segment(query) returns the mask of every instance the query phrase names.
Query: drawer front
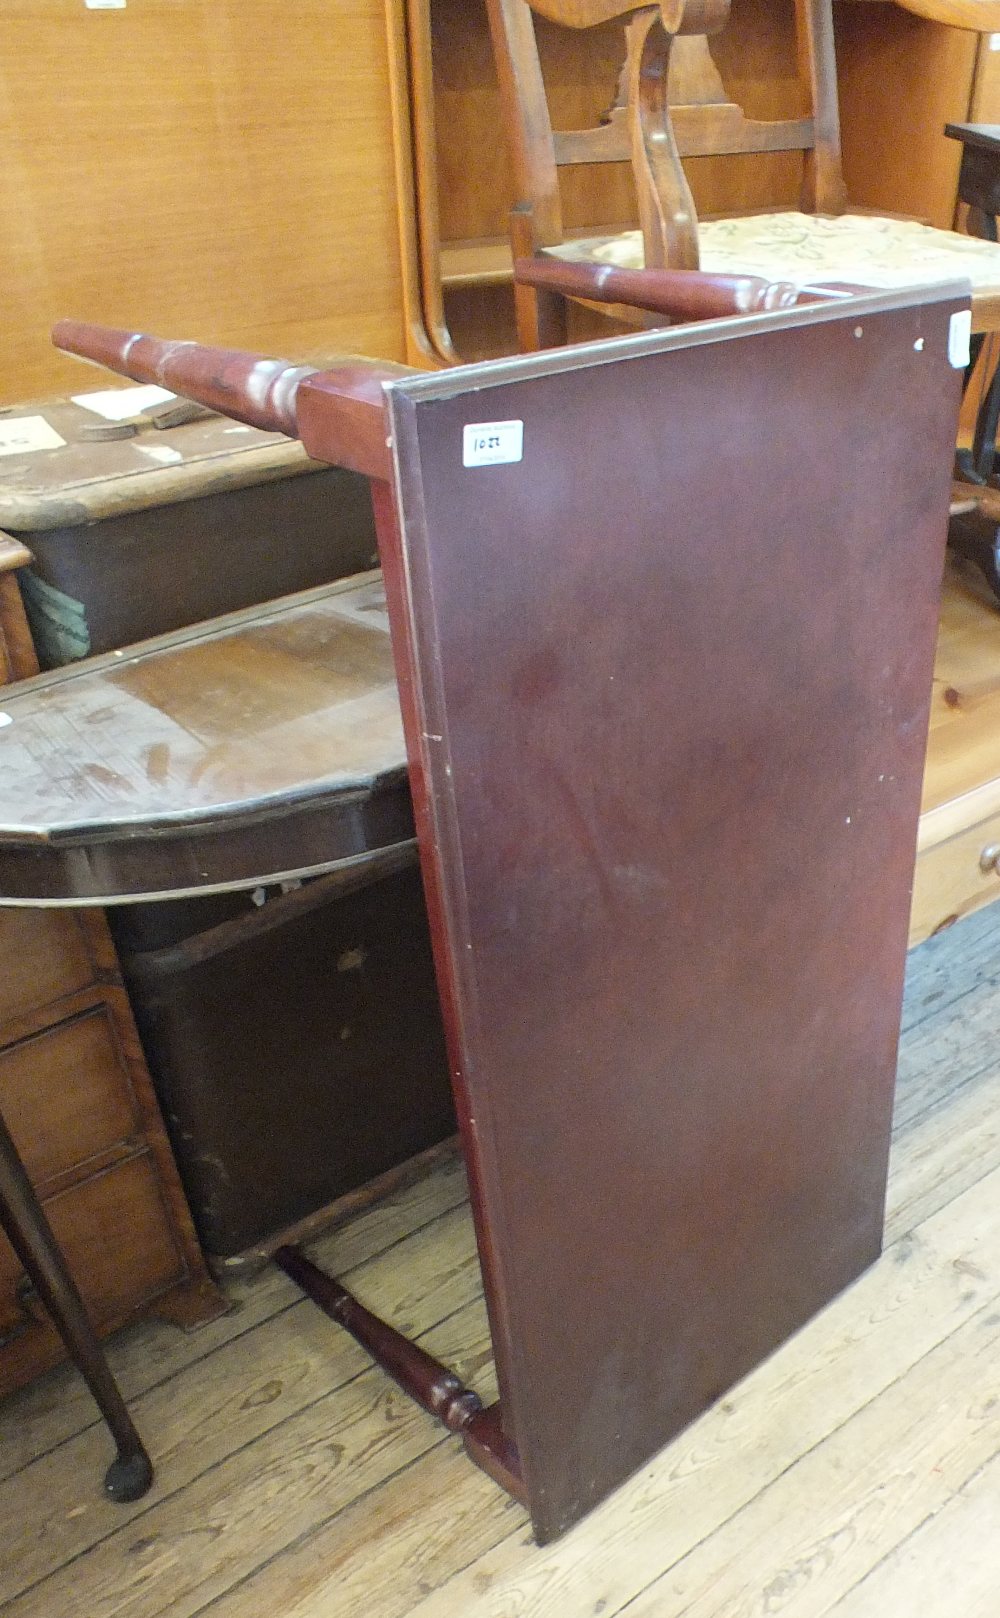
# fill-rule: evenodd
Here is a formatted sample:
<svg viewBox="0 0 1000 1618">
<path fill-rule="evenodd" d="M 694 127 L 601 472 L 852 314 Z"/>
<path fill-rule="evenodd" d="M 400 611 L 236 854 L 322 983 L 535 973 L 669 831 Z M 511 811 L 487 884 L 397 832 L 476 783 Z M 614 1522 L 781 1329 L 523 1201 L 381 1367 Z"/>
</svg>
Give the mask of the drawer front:
<svg viewBox="0 0 1000 1618">
<path fill-rule="evenodd" d="M 106 1005 L 102 1003 L 90 1011 L 0 1051 L 0 1108 L 31 1179 L 44 1193 L 45 1183 L 123 1142 L 137 1147 L 141 1126 L 119 1043 Z"/>
<path fill-rule="evenodd" d="M 953 922 L 995 900 L 1000 900 L 1000 874 L 996 868 L 983 869 L 983 856 L 985 851 L 1000 848 L 1000 816 L 994 816 L 920 853 L 917 858 L 909 940 L 911 947 Z"/>
<path fill-rule="evenodd" d="M 94 971 L 81 928 L 71 916 L 55 911 L 0 907 L 0 1026 L 9 1019 L 32 1011 L 63 995 L 83 987 L 93 979 Z"/>
<path fill-rule="evenodd" d="M 155 1168 L 148 1154 L 143 1154 L 120 1163 L 44 1203 L 46 1215 L 96 1326 L 118 1321 L 186 1276 L 186 1267 L 171 1230 L 161 1197 Z M 27 1297 L 23 1270 L 5 1237 L 0 1234 L 0 1330 L 17 1338 L 19 1331 L 50 1330 L 39 1300 Z M 2 1353 L 0 1349 L 0 1377 L 2 1381 Z M 39 1326 L 28 1324 L 36 1316 Z"/>
</svg>

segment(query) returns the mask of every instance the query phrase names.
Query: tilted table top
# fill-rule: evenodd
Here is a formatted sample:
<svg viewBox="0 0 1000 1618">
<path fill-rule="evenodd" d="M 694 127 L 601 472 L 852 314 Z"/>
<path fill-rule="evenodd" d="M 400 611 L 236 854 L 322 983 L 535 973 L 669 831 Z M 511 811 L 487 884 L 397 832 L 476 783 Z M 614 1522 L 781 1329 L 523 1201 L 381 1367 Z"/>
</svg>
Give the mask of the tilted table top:
<svg viewBox="0 0 1000 1618">
<path fill-rule="evenodd" d="M 373 572 L 231 615 L 22 682 L 0 698 L 0 903 L 84 903 L 237 887 L 364 857 L 413 837 L 401 719 L 380 574 Z"/>
<path fill-rule="evenodd" d="M 307 373 L 279 361 L 67 325 L 59 339 L 142 380 L 183 383 L 200 399 L 299 434 L 310 453 L 369 475 L 389 601 L 431 933 L 497 1369 L 499 1407 L 478 1410 L 456 1380 L 320 1275 L 309 1287 L 528 1509 L 541 1542 L 572 1524 L 868 1266 L 880 1250 L 906 935 L 935 630 L 969 287 L 951 284 L 695 324 L 431 374 Z M 275 819 L 285 848 L 288 798 Z"/>
</svg>

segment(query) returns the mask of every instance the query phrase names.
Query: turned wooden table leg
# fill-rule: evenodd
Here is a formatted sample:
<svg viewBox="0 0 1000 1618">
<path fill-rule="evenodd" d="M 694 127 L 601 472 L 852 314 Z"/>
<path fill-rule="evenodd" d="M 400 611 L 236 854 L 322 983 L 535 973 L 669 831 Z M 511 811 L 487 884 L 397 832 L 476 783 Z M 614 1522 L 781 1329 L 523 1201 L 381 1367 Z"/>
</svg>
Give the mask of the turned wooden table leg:
<svg viewBox="0 0 1000 1618">
<path fill-rule="evenodd" d="M 450 1430 L 462 1437 L 470 1457 L 506 1491 L 524 1503 L 525 1497 L 517 1452 L 504 1432 L 497 1405 L 484 1407 L 476 1392 L 465 1387 L 455 1373 L 364 1307 L 341 1283 L 315 1266 L 296 1247 L 284 1246 L 275 1251 L 275 1261 L 329 1317 L 349 1332 L 412 1399 Z"/>
<path fill-rule="evenodd" d="M 119 1503 L 135 1500 L 147 1491 L 154 1477 L 151 1462 L 127 1410 L 75 1284 L 72 1279 L 35 1192 L 0 1113 L 0 1225 L 48 1311 L 69 1354 L 85 1380 L 112 1434 L 119 1453 L 104 1477 L 106 1493 Z"/>
</svg>

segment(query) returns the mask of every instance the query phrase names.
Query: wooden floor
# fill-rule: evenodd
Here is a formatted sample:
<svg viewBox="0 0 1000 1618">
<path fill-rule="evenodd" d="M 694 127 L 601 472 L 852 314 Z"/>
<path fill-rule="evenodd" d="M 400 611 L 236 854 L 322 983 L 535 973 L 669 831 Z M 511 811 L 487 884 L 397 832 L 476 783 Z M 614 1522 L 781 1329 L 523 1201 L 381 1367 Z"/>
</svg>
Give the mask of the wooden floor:
<svg viewBox="0 0 1000 1618">
<path fill-rule="evenodd" d="M 465 1459 L 459 1444 L 413 1407 L 276 1271 L 232 1287 L 232 1313 L 189 1337 L 165 1326 L 139 1326 L 113 1343 L 113 1361 L 158 1468 L 153 1492 L 132 1507 L 112 1507 L 99 1494 L 108 1441 L 74 1375 L 62 1368 L 0 1407 L 0 1608 L 12 1618 L 355 1618 L 606 1618 L 623 1611 L 631 1618 L 817 1618 L 995 1618 L 1000 1610 L 1000 905 L 992 907 L 911 953 L 885 1255 L 873 1270 L 567 1537 L 542 1552 L 531 1545 L 523 1514 Z M 358 1293 L 489 1393 L 492 1366 L 460 1165 L 454 1161 L 316 1245 L 319 1253 Z"/>
</svg>

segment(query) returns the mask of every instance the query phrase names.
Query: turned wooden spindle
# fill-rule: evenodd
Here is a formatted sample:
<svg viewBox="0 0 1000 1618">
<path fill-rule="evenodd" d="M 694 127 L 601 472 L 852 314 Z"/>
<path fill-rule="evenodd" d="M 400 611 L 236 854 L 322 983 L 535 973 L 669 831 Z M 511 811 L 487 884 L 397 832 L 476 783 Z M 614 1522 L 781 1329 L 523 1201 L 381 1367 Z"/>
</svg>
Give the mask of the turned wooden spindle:
<svg viewBox="0 0 1000 1618">
<path fill-rule="evenodd" d="M 372 1313 L 332 1277 L 316 1267 L 295 1247 L 283 1246 L 274 1253 L 275 1262 L 329 1318 L 348 1331 L 408 1396 L 462 1439 L 472 1459 L 514 1497 L 526 1501 L 518 1454 L 504 1427 L 499 1404 L 484 1407 L 478 1395 L 443 1364 Z"/>
<path fill-rule="evenodd" d="M 241 351 L 171 340 L 64 319 L 53 328 L 53 343 L 63 350 L 141 382 L 156 383 L 234 419 L 262 429 L 298 437 L 311 457 L 385 480 L 391 468 L 383 399 L 383 383 L 414 373 L 410 367 L 350 357 L 322 369 Z"/>
<path fill-rule="evenodd" d="M 699 320 L 791 307 L 798 301 L 798 287 L 788 282 L 772 282 L 750 275 L 707 274 L 696 270 L 626 269 L 610 265 L 551 258 L 517 258 L 513 269 L 516 283 L 599 302 L 627 304 L 680 319 Z"/>
<path fill-rule="evenodd" d="M 259 428 L 298 436 L 295 396 L 302 380 L 317 373 L 318 368 L 233 350 L 207 347 L 185 340 L 162 340 L 142 334 L 65 320 L 54 326 L 52 337 L 57 347 L 136 380 L 155 384 L 196 399 L 213 410 Z"/>
<path fill-rule="evenodd" d="M 483 1408 L 481 1400 L 451 1370 L 369 1311 L 337 1281 L 317 1268 L 296 1248 L 284 1245 L 275 1252 L 275 1262 L 329 1317 L 348 1331 L 411 1398 L 452 1432 L 463 1432 Z"/>
</svg>

